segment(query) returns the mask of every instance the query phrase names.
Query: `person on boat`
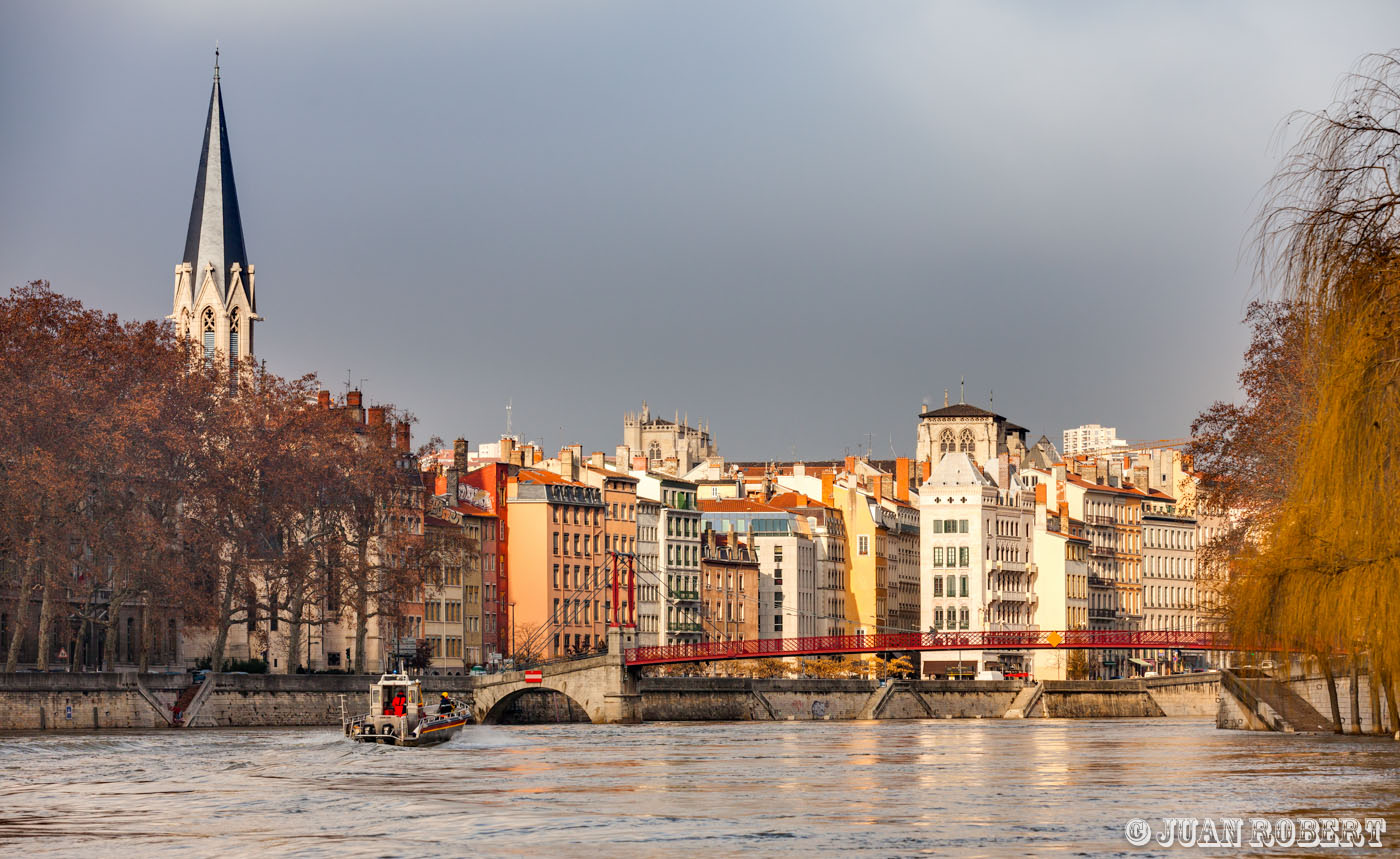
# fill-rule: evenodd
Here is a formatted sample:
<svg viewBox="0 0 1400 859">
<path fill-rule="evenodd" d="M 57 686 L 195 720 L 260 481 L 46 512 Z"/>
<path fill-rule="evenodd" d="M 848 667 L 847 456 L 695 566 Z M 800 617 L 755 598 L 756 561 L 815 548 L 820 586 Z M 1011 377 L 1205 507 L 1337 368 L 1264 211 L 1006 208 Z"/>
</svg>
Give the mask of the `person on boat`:
<svg viewBox="0 0 1400 859">
<path fill-rule="evenodd" d="M 401 691 L 394 696 L 392 703 L 393 711 L 393 716 L 403 716 L 405 713 L 406 699 Z"/>
<path fill-rule="evenodd" d="M 447 692 L 445 691 L 441 693 L 438 705 L 438 715 L 444 715 L 450 713 L 454 708 L 453 702 Z"/>
</svg>

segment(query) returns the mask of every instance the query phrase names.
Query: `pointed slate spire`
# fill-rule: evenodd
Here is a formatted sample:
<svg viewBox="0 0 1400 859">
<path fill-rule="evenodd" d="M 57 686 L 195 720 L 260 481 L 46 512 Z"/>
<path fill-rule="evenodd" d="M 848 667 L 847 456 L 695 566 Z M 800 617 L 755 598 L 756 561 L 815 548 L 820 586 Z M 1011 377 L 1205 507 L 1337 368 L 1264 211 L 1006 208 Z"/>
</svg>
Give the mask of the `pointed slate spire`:
<svg viewBox="0 0 1400 859">
<path fill-rule="evenodd" d="M 216 47 L 213 84 L 183 260 L 193 267 L 193 289 L 196 297 L 208 266 L 212 263 L 217 273 L 221 299 L 227 299 L 230 282 L 230 267 L 237 262 L 246 273 L 248 262 L 236 192 L 219 79 L 218 51 Z"/>
</svg>

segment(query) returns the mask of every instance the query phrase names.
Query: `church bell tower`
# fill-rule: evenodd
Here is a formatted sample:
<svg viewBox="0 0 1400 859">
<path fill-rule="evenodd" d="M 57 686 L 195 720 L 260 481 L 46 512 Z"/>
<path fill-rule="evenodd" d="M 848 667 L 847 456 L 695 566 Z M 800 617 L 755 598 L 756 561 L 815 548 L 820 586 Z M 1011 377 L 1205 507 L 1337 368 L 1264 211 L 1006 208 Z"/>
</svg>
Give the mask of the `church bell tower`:
<svg viewBox="0 0 1400 859">
<path fill-rule="evenodd" d="M 188 342 L 208 361 L 222 360 L 231 370 L 254 355 L 254 323 L 262 319 L 256 314 L 254 268 L 248 261 L 236 192 L 220 84 L 218 53 L 216 48 L 212 90 L 182 263 L 176 266 L 172 314 L 168 318 L 175 323 L 177 335 Z"/>
</svg>

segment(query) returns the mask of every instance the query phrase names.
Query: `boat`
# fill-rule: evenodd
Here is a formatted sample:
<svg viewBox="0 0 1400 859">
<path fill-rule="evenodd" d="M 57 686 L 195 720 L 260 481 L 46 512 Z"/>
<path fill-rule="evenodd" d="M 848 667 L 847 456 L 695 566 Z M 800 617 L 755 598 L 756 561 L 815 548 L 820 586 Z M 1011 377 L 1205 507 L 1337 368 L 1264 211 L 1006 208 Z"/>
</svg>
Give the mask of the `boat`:
<svg viewBox="0 0 1400 859">
<path fill-rule="evenodd" d="M 420 682 L 403 673 L 382 674 L 380 679 L 370 687 L 370 712 L 353 718 L 346 716 L 342 696 L 342 723 L 345 736 L 356 741 L 411 747 L 432 745 L 448 741 L 463 728 L 470 717 L 469 708 L 458 699 L 450 698 L 451 710 L 427 714 Z M 431 705 L 440 709 L 440 703 Z"/>
</svg>

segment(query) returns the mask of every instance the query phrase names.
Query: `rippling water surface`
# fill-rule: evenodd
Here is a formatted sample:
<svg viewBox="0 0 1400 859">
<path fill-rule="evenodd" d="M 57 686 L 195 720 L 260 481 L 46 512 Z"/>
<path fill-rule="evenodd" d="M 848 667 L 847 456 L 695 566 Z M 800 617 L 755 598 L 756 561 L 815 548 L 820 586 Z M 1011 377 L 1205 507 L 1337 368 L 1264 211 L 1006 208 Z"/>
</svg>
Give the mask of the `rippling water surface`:
<svg viewBox="0 0 1400 859">
<path fill-rule="evenodd" d="M 209 730 L 184 732 L 11 735 L 0 738 L 0 853 L 106 856 L 156 853 L 411 856 L 486 854 L 619 855 L 753 852 L 782 855 L 1149 855 L 1125 843 L 1123 826 L 1130 817 L 1301 815 L 1385 816 L 1390 822 L 1387 844 L 1400 846 L 1400 743 L 1218 731 L 1208 720 L 1095 720 L 648 724 L 637 726 L 548 725 L 470 727 L 444 747 L 414 750 L 350 744 L 334 729 Z"/>
</svg>

